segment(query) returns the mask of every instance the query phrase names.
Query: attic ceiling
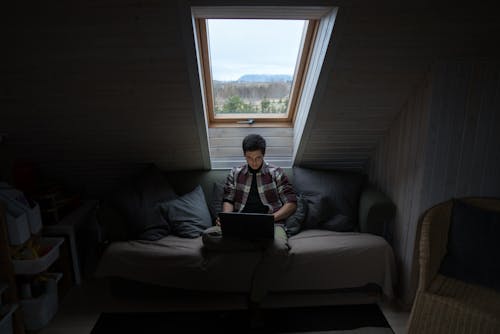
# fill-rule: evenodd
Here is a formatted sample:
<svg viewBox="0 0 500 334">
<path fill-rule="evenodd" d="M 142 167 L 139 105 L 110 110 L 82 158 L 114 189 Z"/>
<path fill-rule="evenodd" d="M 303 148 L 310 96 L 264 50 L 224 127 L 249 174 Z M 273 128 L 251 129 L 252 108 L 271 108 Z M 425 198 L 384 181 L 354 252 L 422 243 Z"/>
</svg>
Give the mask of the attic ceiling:
<svg viewBox="0 0 500 334">
<path fill-rule="evenodd" d="M 188 57 L 180 29 L 181 23 L 189 17 L 183 17 L 177 2 L 156 1 L 106 1 L 79 1 L 77 5 L 63 2 L 51 2 L 21 7 L 3 12 L 0 101 L 0 134 L 7 134 L 7 139 L 0 147 L 7 161 L 30 160 L 48 177 L 91 194 L 97 194 L 113 185 L 117 179 L 136 170 L 144 163 L 153 161 L 166 170 L 205 168 L 203 145 L 207 143 L 197 130 L 197 120 L 188 71 Z M 411 93 L 424 82 L 427 72 L 435 62 L 449 59 L 490 58 L 498 56 L 487 38 L 492 31 L 498 33 L 497 18 L 487 9 L 454 8 L 423 3 L 406 5 L 385 3 L 375 6 L 364 1 L 321 1 L 320 5 L 338 5 L 340 9 L 334 32 L 334 43 L 328 52 L 329 67 L 321 75 L 324 83 L 316 100 L 317 110 L 308 121 L 297 157 L 297 164 L 314 166 L 366 166 L 372 152 Z M 290 4 L 278 0 L 275 4 Z M 301 4 L 292 0 L 291 5 Z"/>
<path fill-rule="evenodd" d="M 354 6 L 341 11 L 334 35 L 333 65 L 327 74 L 328 78 L 321 101 L 321 105 L 315 118 L 311 119 L 310 130 L 303 140 L 303 150 L 298 163 L 305 165 L 330 165 L 334 166 L 362 164 L 366 164 L 377 142 L 385 135 L 393 120 L 417 86 L 422 85 L 433 63 L 450 59 L 465 59 L 488 54 L 488 39 L 484 32 L 493 29 L 495 19 L 477 16 L 477 12 L 462 10 L 454 8 L 440 9 L 433 6 L 423 7 L 374 7 Z"/>
</svg>

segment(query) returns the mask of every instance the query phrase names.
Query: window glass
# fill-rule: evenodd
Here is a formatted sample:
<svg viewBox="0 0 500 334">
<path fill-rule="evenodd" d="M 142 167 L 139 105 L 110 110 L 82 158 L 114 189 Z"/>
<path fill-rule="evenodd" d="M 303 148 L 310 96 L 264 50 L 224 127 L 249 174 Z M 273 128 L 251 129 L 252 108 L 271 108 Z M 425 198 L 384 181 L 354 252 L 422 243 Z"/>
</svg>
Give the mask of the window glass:
<svg viewBox="0 0 500 334">
<path fill-rule="evenodd" d="M 289 101 L 304 30 L 307 25 L 305 20 L 236 19 L 207 19 L 207 28 L 210 70 L 212 80 L 213 108 L 215 115 L 247 114 L 262 115 L 286 115 L 288 111 Z"/>
</svg>

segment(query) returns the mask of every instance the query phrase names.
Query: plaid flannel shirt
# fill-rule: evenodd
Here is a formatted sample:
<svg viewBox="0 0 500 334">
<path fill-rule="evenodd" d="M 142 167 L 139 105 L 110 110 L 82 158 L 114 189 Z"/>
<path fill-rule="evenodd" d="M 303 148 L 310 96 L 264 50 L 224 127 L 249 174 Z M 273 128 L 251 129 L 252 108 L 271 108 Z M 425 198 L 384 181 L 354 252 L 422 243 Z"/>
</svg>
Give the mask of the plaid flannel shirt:
<svg viewBox="0 0 500 334">
<path fill-rule="evenodd" d="M 286 203 L 291 202 L 295 203 L 297 201 L 296 194 L 286 175 L 281 168 L 264 162 L 260 171 L 255 174 L 256 178 L 258 193 L 263 204 L 269 207 L 270 214 L 277 211 Z M 251 187 L 253 174 L 249 171 L 247 163 L 242 166 L 233 168 L 227 177 L 224 189 L 224 201 L 232 203 L 235 211 L 240 212 L 244 209 Z"/>
</svg>

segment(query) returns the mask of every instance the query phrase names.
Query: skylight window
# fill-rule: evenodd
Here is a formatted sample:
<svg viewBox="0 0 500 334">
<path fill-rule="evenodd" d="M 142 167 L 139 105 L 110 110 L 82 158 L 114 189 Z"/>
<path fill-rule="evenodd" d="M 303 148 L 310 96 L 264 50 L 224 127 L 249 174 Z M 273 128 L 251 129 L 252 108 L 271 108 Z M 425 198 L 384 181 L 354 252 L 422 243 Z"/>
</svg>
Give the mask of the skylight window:
<svg viewBox="0 0 500 334">
<path fill-rule="evenodd" d="M 254 122 L 292 124 L 312 42 L 318 20 L 302 19 L 290 19 L 218 18 L 197 18 L 196 23 L 199 51 L 199 58 L 203 75 L 205 106 L 210 126 L 225 124 L 250 124 Z"/>
<path fill-rule="evenodd" d="M 268 134 L 268 148 L 265 159 L 281 166 L 291 166 L 304 150 L 302 136 L 310 131 L 310 122 L 317 114 L 328 77 L 332 71 L 334 42 L 331 38 L 338 11 L 338 7 L 324 6 L 190 6 L 191 20 L 183 22 L 183 35 L 187 53 L 188 70 L 192 91 L 194 112 L 204 157 L 204 165 L 213 168 L 227 168 L 236 165 L 241 159 L 241 138 L 250 131 Z M 285 32 L 274 26 L 269 25 L 283 25 Z M 241 29 L 243 25 L 256 25 L 249 28 Z M 221 52 L 226 47 L 230 52 Z"/>
<path fill-rule="evenodd" d="M 221 19 L 206 19 L 212 84 L 213 102 L 213 111 L 216 116 L 247 114 L 256 118 L 270 114 L 281 116 L 287 116 L 293 79 L 295 74 L 302 38 L 307 22 L 303 20 Z"/>
</svg>

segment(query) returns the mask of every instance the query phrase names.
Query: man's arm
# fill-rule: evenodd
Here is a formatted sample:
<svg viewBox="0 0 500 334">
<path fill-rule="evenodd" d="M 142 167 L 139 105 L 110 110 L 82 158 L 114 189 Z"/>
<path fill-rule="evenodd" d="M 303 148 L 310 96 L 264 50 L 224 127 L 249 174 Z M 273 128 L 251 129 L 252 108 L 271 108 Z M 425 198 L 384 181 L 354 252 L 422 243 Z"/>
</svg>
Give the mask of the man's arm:
<svg viewBox="0 0 500 334">
<path fill-rule="evenodd" d="M 222 211 L 225 212 L 233 212 L 234 208 L 234 205 L 231 203 L 225 201 L 224 203 L 223 201 Z M 216 219 L 216 225 L 219 226 L 220 226 L 220 219 L 218 216 Z"/>
<path fill-rule="evenodd" d="M 280 209 L 273 214 L 275 222 L 282 221 L 280 220 L 284 220 L 287 218 L 295 212 L 297 206 L 295 202 L 288 202 L 283 205 Z"/>
<path fill-rule="evenodd" d="M 282 203 L 286 203 L 282 207 L 273 214 L 275 222 L 284 220 L 290 216 L 294 213 L 297 207 L 296 200 L 297 200 L 296 193 L 283 170 L 281 168 L 277 168 L 275 173 L 273 175 L 274 182 L 276 183 L 277 189 Z"/>
<path fill-rule="evenodd" d="M 234 206 L 233 204 L 226 201 L 224 201 L 223 204 L 222 211 L 225 212 L 233 212 L 234 210 Z"/>
</svg>

